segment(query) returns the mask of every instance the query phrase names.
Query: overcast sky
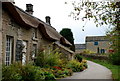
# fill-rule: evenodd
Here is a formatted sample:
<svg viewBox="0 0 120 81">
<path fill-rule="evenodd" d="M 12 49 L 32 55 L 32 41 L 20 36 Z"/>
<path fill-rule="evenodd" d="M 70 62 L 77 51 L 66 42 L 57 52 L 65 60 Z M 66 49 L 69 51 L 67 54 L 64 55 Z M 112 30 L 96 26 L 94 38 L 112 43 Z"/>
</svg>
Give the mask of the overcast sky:
<svg viewBox="0 0 120 81">
<path fill-rule="evenodd" d="M 43 21 L 45 21 L 45 16 L 50 16 L 51 18 L 51 24 L 59 33 L 62 29 L 63 28 L 70 28 L 72 30 L 74 37 L 75 41 L 74 39 L 75 44 L 77 44 L 84 43 L 85 41 L 85 37 L 88 36 L 99 36 L 103 35 L 101 36 L 105 35 L 106 28 L 105 26 L 103 27 L 98 27 L 98 29 L 92 21 L 88 21 L 85 26 L 84 31 L 82 31 L 82 28 L 85 23 L 86 22 L 80 21 L 82 20 L 76 21 L 71 17 L 68 17 L 68 16 L 72 10 L 74 8 L 70 5 L 66 5 L 65 2 L 67 1 L 69 3 L 73 0 L 13 0 L 15 1 L 15 5 L 16 5 L 24 10 L 26 10 L 26 4 L 30 3 L 34 5 L 33 8 L 34 11 L 33 16 L 34 16 L 42 20 Z"/>
</svg>

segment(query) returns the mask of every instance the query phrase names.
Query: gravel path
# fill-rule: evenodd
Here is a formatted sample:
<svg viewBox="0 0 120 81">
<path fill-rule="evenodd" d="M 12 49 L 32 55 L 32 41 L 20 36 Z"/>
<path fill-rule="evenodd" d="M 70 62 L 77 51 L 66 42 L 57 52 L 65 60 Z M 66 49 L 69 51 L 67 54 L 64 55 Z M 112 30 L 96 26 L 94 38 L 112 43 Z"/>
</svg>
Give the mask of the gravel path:
<svg viewBox="0 0 120 81">
<path fill-rule="evenodd" d="M 88 67 L 87 69 L 82 72 L 77 72 L 73 73 L 73 76 L 65 78 L 63 79 L 68 79 L 70 80 L 68 81 L 72 81 L 69 79 L 100 79 L 108 80 L 109 78 L 109 81 L 112 81 L 112 74 L 110 70 L 103 66 L 98 64 L 91 61 L 87 61 Z M 98 80 L 98 81 L 99 81 L 100 80 Z"/>
</svg>

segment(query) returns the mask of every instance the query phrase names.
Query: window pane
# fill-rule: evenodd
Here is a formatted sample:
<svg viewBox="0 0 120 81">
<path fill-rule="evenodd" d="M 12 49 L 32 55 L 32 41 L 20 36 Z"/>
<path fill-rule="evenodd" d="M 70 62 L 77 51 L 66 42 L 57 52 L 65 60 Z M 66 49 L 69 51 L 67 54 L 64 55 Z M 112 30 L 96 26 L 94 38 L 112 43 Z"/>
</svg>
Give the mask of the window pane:
<svg viewBox="0 0 120 81">
<path fill-rule="evenodd" d="M 5 62 L 6 66 L 7 65 L 11 64 L 11 59 L 12 47 L 12 38 L 7 36 L 6 41 L 6 49 Z"/>
<path fill-rule="evenodd" d="M 94 42 L 94 45 L 98 45 L 98 42 Z"/>
</svg>

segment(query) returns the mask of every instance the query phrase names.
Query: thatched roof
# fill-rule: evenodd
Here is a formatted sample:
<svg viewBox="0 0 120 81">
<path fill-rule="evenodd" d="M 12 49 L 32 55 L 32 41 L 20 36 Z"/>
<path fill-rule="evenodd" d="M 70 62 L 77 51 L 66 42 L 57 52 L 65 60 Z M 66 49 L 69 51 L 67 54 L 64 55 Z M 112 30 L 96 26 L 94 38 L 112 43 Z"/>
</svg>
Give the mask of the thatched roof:
<svg viewBox="0 0 120 81">
<path fill-rule="evenodd" d="M 74 54 L 74 52 L 66 47 L 56 42 L 54 44 L 65 50 L 71 54 Z"/>
<path fill-rule="evenodd" d="M 56 31 L 55 28 L 54 28 L 50 25 L 49 25 L 37 18 L 31 15 L 18 7 L 9 2 L 3 2 L 3 9 L 5 9 L 12 17 L 16 22 L 18 24 L 22 26 L 23 27 L 28 28 L 32 27 L 35 28 L 39 28 L 39 29 L 42 33 L 43 37 L 44 37 L 49 40 L 52 41 L 58 41 L 62 44 L 69 46 L 73 45 L 69 42 Z"/>
</svg>

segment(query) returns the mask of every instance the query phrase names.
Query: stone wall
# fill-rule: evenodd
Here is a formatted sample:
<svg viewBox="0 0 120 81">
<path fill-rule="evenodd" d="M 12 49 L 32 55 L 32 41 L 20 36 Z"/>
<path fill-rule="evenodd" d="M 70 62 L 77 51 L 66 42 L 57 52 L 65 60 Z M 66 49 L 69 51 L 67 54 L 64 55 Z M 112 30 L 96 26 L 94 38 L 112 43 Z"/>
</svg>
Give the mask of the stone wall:
<svg viewBox="0 0 120 81">
<path fill-rule="evenodd" d="M 79 54 L 82 56 L 94 59 L 105 60 L 109 60 L 109 57 L 107 55 L 103 55 L 93 54 Z"/>
<path fill-rule="evenodd" d="M 86 42 L 86 49 L 87 49 L 96 53 L 98 53 L 98 46 L 99 48 L 100 49 L 105 49 L 105 53 L 108 53 L 109 52 L 109 48 L 110 46 L 109 41 L 98 41 L 98 45 L 94 45 L 94 42 Z"/>
<path fill-rule="evenodd" d="M 13 40 L 12 51 L 12 60 L 13 58 L 12 62 L 15 62 L 16 46 L 16 41 L 19 40 L 26 41 L 27 43 L 27 50 L 26 55 L 27 53 L 27 59 L 26 57 L 27 63 L 30 59 L 31 61 L 30 55 L 33 49 L 33 44 L 36 44 L 37 46 L 37 50 L 38 50 L 43 46 L 41 45 L 46 45 L 50 43 L 51 42 L 47 42 L 49 41 L 43 39 L 39 30 L 36 28 L 37 32 L 37 38 L 33 38 L 33 35 L 35 28 L 26 28 L 19 25 L 15 23 L 15 22 L 7 12 L 3 10 L 2 15 L 2 20 L 3 18 L 2 23 L 2 29 L 3 31 L 2 36 L 3 34 L 2 41 L 3 39 L 2 45 L 3 43 L 2 48 L 3 55 L 2 53 L 3 58 L 3 62 L 5 61 L 5 57 L 6 45 L 6 36 L 10 36 Z"/>
</svg>

